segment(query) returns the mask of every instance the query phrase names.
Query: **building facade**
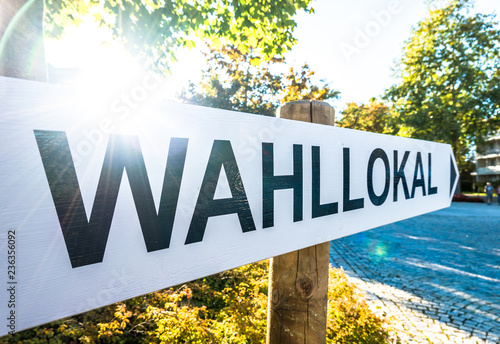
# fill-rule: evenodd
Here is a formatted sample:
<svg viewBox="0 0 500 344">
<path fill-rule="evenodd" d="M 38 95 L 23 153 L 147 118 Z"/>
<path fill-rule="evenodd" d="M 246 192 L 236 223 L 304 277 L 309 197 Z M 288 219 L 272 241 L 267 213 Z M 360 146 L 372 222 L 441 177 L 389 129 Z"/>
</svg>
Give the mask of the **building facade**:
<svg viewBox="0 0 500 344">
<path fill-rule="evenodd" d="M 500 180 L 500 133 L 495 136 L 487 140 L 485 144 L 477 147 L 476 158 L 476 181 L 479 183 L 491 182 L 497 185 Z"/>
</svg>

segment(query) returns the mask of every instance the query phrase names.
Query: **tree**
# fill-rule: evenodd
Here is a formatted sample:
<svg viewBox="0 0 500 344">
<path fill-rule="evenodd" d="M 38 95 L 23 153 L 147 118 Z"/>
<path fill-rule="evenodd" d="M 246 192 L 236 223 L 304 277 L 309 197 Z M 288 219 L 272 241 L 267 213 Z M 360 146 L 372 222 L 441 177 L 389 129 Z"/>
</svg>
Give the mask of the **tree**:
<svg viewBox="0 0 500 344">
<path fill-rule="evenodd" d="M 229 110 L 237 110 L 245 112 L 272 115 L 276 107 L 276 100 L 282 86 L 280 76 L 272 74 L 269 69 L 270 65 L 281 62 L 282 58 L 276 58 L 258 63 L 254 62 L 257 58 L 253 52 L 244 54 L 233 46 L 225 46 L 218 49 L 211 48 L 205 55 L 207 60 L 207 67 L 203 74 L 201 83 L 191 82 L 187 90 L 181 92 L 180 98 L 188 103 Z"/>
<path fill-rule="evenodd" d="M 337 126 L 366 131 L 393 135 L 397 133 L 398 130 L 395 126 L 395 118 L 392 113 L 391 108 L 374 98 L 371 98 L 368 104 L 363 104 L 359 105 L 353 102 L 349 103 L 346 109 L 342 113 L 342 118 L 337 122 Z"/>
<path fill-rule="evenodd" d="M 191 83 L 189 87 L 181 93 L 180 98 L 188 103 L 217 108 L 240 111 L 264 115 L 273 116 L 278 106 L 284 102 L 307 99 L 316 100 L 324 100 L 337 98 L 340 92 L 333 90 L 329 84 L 314 85 L 311 80 L 314 75 L 307 64 L 303 65 L 298 73 L 291 67 L 287 74 L 273 73 L 273 69 L 285 61 L 281 58 L 273 58 L 267 61 L 259 61 L 259 55 L 252 51 L 245 53 L 233 46 L 225 46 L 218 49 L 213 48 L 206 54 L 208 65 L 200 83 Z"/>
<path fill-rule="evenodd" d="M 213 44 L 231 43 L 244 53 L 253 47 L 263 58 L 268 59 L 290 49 L 295 42 L 292 33 L 296 25 L 293 17 L 298 10 L 313 11 L 310 7 L 312 0 L 253 1 L 245 0 L 217 0 L 213 1 L 199 0 L 111 0 L 101 1 L 47 0 L 49 29 L 56 34 L 60 33 L 59 28 L 67 26 L 69 17 L 71 22 L 78 22 L 82 14 L 91 13 L 104 26 L 111 28 L 116 37 L 122 40 L 126 47 L 137 55 L 141 55 L 160 70 L 167 68 L 170 60 L 174 58 L 174 48 L 181 46 L 194 46 L 194 37 L 201 38 Z"/>
<path fill-rule="evenodd" d="M 253 49 L 264 59 L 269 59 L 290 49 L 295 42 L 292 34 L 296 24 L 293 17 L 300 9 L 312 12 L 311 0 L 252 1 L 246 0 L 217 0 L 213 1 L 195 0 L 46 0 L 46 33 L 53 37 L 59 37 L 67 26 L 80 23 L 85 15 L 91 15 L 103 26 L 111 29 L 116 39 L 121 41 L 135 56 L 142 57 L 147 65 L 164 72 L 168 69 L 168 65 L 175 60 L 174 48 L 194 46 L 195 38 L 201 38 L 213 44 L 232 43 L 243 53 Z M 35 13 L 29 13 L 24 17 L 26 21 L 42 27 L 43 0 L 22 1 L 16 0 L 2 0 L 2 9 L 9 9 L 0 11 L 0 23 L 8 23 L 15 9 L 21 8 L 20 4 L 35 5 L 42 10 Z M 32 47 L 29 41 L 25 44 L 17 44 L 18 49 L 10 54 L 15 57 L 3 62 L 8 70 L 10 64 L 15 63 L 17 58 L 22 58 Z M 37 36 L 39 41 L 43 42 L 43 30 Z M 22 27 L 16 33 L 23 35 Z M 1 75 L 11 75 L 3 71 Z M 0 31 L 2 39 L 4 32 Z"/>
<path fill-rule="evenodd" d="M 397 65 L 397 75 L 401 81 L 387 91 L 387 98 L 392 101 L 401 121 L 400 134 L 411 137 L 448 143 L 452 145 L 457 161 L 461 166 L 471 145 L 482 142 L 487 135 L 498 128 L 500 123 L 500 31 L 493 15 L 473 14 L 473 3 L 469 0 L 451 0 L 445 7 L 438 7 L 442 2 L 437 1 L 431 2 L 428 18 L 420 22 L 405 45 L 403 55 Z"/>
<path fill-rule="evenodd" d="M 315 72 L 311 70 L 308 64 L 304 64 L 301 68 L 299 72 L 295 72 L 294 68 L 290 68 L 288 74 L 284 76 L 284 87 L 282 93 L 281 103 L 300 100 L 318 100 L 322 101 L 330 99 L 336 99 L 340 96 L 340 91 L 332 89 L 330 84 L 326 83 L 321 79 L 322 85 L 314 85 L 312 82 Z"/>
</svg>

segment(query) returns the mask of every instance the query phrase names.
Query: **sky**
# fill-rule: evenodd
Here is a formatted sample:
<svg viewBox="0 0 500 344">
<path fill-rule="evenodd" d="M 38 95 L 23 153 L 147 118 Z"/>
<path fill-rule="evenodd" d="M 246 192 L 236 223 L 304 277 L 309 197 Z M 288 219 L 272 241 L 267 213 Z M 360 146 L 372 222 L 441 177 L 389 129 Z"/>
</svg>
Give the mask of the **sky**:
<svg viewBox="0 0 500 344">
<path fill-rule="evenodd" d="M 391 69 L 396 58 L 401 55 L 403 44 L 410 35 L 412 27 L 425 17 L 427 12 L 423 1 L 417 0 L 349 1 L 327 0 L 316 0 L 314 4 L 315 14 L 302 13 L 297 17 L 298 24 L 296 35 L 298 42 L 289 56 L 294 62 L 307 61 L 317 75 L 330 81 L 341 93 L 340 107 L 349 102 L 367 102 L 370 98 L 380 96 L 393 82 Z"/>
<path fill-rule="evenodd" d="M 288 64 L 297 68 L 307 62 L 314 72 L 318 82 L 321 79 L 331 83 L 332 87 L 341 92 L 340 99 L 332 103 L 338 114 L 349 102 L 366 103 L 371 97 L 380 97 L 388 87 L 395 83 L 392 70 L 395 60 L 401 55 L 404 42 L 410 37 L 412 28 L 427 16 L 425 0 L 359 0 L 355 1 L 333 0 L 313 0 L 314 14 L 301 12 L 296 17 L 297 27 L 294 34 L 298 42 L 291 51 L 285 55 Z M 56 66 L 73 67 L 91 63 L 102 63 L 104 59 L 98 52 L 103 39 L 108 39 L 92 24 L 87 24 L 79 29 L 69 30 L 68 39 L 62 42 L 50 42 L 47 46 L 48 62 Z M 200 78 L 204 63 L 203 55 L 195 50 L 185 50 L 178 53 L 178 62 L 173 66 L 168 91 L 173 94 L 188 85 L 189 80 L 195 81 Z M 476 0 L 476 11 L 484 13 L 500 13 L 500 0 Z M 118 60 L 111 57 L 112 62 Z"/>
<path fill-rule="evenodd" d="M 342 108 L 349 102 L 367 102 L 370 98 L 382 95 L 386 89 L 396 82 L 393 76 L 394 61 L 401 56 L 404 43 L 411 35 L 412 27 L 416 27 L 419 22 L 427 17 L 427 8 L 423 0 L 365 0 L 351 1 L 329 0 L 317 0 L 313 2 L 314 14 L 299 14 L 297 18 L 298 26 L 295 33 L 298 43 L 287 57 L 296 63 L 308 62 L 311 68 L 316 71 L 317 75 L 330 81 L 334 87 L 341 91 L 341 100 L 335 104 Z M 500 13 L 500 0 L 476 0 L 476 10 L 482 13 Z"/>
</svg>

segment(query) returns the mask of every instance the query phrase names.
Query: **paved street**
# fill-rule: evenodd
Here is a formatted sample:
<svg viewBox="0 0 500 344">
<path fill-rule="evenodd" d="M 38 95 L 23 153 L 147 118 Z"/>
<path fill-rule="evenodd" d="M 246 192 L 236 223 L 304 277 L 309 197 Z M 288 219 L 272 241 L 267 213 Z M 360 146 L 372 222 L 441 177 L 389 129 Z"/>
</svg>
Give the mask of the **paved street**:
<svg viewBox="0 0 500 344">
<path fill-rule="evenodd" d="M 330 261 L 334 266 L 343 267 L 352 282 L 366 292 L 371 308 L 379 315 L 392 318 L 395 331 L 403 343 L 500 343 L 500 206 L 470 203 L 455 203 L 449 208 L 333 241 L 331 245 Z"/>
</svg>

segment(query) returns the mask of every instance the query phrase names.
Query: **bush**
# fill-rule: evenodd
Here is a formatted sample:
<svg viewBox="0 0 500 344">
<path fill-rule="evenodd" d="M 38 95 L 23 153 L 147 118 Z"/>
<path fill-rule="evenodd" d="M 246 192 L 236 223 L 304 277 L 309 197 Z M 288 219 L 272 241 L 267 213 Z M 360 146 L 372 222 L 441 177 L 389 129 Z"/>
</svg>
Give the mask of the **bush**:
<svg viewBox="0 0 500 344">
<path fill-rule="evenodd" d="M 469 196 L 462 194 L 454 194 L 453 197 L 452 201 L 455 202 L 467 202 L 484 203 L 484 201 L 481 197 L 473 196 Z"/>
<path fill-rule="evenodd" d="M 266 335 L 268 283 L 268 261 L 262 261 L 198 280 L 181 286 L 138 297 L 106 307 L 9 336 L 0 339 L 0 343 L 23 343 L 27 344 L 50 343 L 188 343 L 246 344 L 264 343 Z M 383 321 L 371 313 L 362 295 L 349 282 L 341 269 L 331 269 L 330 274 L 328 301 L 328 320 L 327 343 L 386 343 L 388 336 Z"/>
</svg>

